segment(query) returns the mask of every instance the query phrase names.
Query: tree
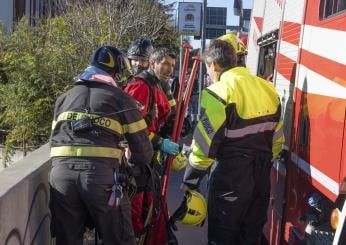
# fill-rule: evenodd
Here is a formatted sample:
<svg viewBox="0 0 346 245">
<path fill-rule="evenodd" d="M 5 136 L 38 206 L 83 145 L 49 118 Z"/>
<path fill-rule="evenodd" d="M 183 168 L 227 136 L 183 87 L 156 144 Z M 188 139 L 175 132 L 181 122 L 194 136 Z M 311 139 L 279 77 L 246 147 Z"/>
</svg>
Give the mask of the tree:
<svg viewBox="0 0 346 245">
<path fill-rule="evenodd" d="M 131 41 L 141 36 L 145 36 L 153 41 L 155 45 L 165 45 L 175 50 L 179 49 L 178 35 L 171 24 L 169 15 L 167 13 L 167 6 L 156 0 L 111 0 L 103 1 L 82 0 L 78 1 L 63 1 L 66 5 L 58 4 L 60 15 L 56 17 L 49 17 L 35 21 L 36 26 L 30 26 L 28 21 L 25 17 L 17 24 L 14 32 L 8 35 L 0 31 L 0 129 L 5 129 L 9 131 L 4 142 L 0 142 L 5 144 L 4 159 L 7 165 L 14 148 L 22 145 L 31 151 L 46 142 L 49 137 L 54 104 L 57 97 L 71 87 L 73 83 L 73 77 L 80 73 L 87 65 L 92 51 L 101 44 L 111 44 L 124 51 L 129 45 Z"/>
<path fill-rule="evenodd" d="M 93 47 L 103 43 L 111 44 L 119 48 L 124 50 L 129 46 L 130 42 L 139 37 L 144 36 L 152 40 L 156 46 L 167 46 L 173 49 L 178 50 L 178 34 L 175 29 L 171 24 L 169 11 L 169 7 L 156 0 L 115 0 L 101 1 L 81 0 L 74 2 L 68 2 L 66 8 L 66 16 L 68 20 L 69 31 L 73 37 L 77 39 L 85 47 Z"/>
</svg>

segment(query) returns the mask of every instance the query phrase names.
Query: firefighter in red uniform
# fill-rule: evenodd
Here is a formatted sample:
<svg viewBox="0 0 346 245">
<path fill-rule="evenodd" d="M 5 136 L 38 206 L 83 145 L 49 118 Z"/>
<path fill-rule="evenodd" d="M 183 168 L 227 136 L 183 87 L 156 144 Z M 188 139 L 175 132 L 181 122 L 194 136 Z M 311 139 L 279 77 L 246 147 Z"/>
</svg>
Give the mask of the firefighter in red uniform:
<svg viewBox="0 0 346 245">
<path fill-rule="evenodd" d="M 136 75 L 149 68 L 149 57 L 153 50 L 152 42 L 148 39 L 141 37 L 132 42 L 127 52 L 127 57 L 129 58 L 132 68 L 133 74 Z M 175 110 L 176 102 L 173 96 L 170 85 L 169 85 L 168 81 L 161 81 L 161 86 L 167 97 L 172 110 L 173 111 Z"/>
<path fill-rule="evenodd" d="M 213 40 L 204 55 L 204 61 L 206 65 L 208 74 L 214 83 L 203 91 L 201 99 L 201 117 L 194 132 L 192 147 L 192 152 L 189 157 L 189 163 L 185 172 L 182 189 L 197 190 L 202 178 L 212 165 L 209 184 L 208 205 L 208 244 L 219 245 L 258 244 L 266 219 L 270 190 L 270 170 L 272 166 L 272 159 L 278 156 L 284 140 L 281 121 L 280 123 L 281 110 L 279 97 L 273 85 L 249 72 L 242 62 L 245 48 L 232 34 L 228 34 L 218 40 Z M 237 66 L 237 53 L 240 57 L 240 61 Z"/>
<path fill-rule="evenodd" d="M 130 205 L 125 188 L 126 174 L 121 172 L 123 151 L 119 146 L 120 141 L 125 138 L 131 151 L 131 156 L 128 160 L 129 168 L 134 172 L 141 166 L 149 163 L 153 155 L 152 145 L 148 137 L 147 126 L 138 109 L 136 102 L 127 94 L 117 87 L 117 83 L 128 79 L 131 73 L 127 58 L 113 46 L 101 46 L 94 53 L 90 66 L 80 75 L 76 78 L 76 82 L 72 88 L 57 99 L 55 106 L 51 137 L 51 146 L 52 168 L 50 175 L 51 194 L 52 234 L 56 236 L 56 245 L 82 245 L 86 221 L 89 215 L 105 245 L 122 244 L 136 244 L 130 216 Z"/>
<path fill-rule="evenodd" d="M 154 50 L 150 57 L 149 61 L 150 65 L 148 70 L 143 71 L 135 76 L 135 78 L 125 87 L 124 91 L 134 97 L 138 102 L 142 104 L 142 115 L 145 119 L 147 123 L 149 131 L 149 136 L 155 150 L 161 150 L 163 153 L 175 155 L 179 153 L 179 145 L 167 138 L 162 138 L 158 135 L 160 127 L 166 122 L 169 117 L 171 111 L 169 102 L 165 93 L 162 87 L 162 82 L 166 82 L 172 75 L 175 65 L 176 56 L 166 48 L 162 48 Z M 138 193 L 132 198 L 132 220 L 135 232 L 139 232 L 143 231 L 144 225 L 142 214 L 143 197 L 147 205 L 149 206 L 153 199 L 151 190 L 146 190 L 151 180 L 150 172 L 144 167 L 140 176 L 136 178 L 137 182 Z"/>
</svg>

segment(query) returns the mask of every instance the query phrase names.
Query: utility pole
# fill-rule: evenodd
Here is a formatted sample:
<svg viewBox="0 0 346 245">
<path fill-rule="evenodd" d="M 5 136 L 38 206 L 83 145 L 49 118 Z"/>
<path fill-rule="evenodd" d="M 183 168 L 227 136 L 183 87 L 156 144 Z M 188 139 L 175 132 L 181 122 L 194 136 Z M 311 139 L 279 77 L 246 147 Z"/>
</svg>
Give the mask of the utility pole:
<svg viewBox="0 0 346 245">
<path fill-rule="evenodd" d="M 203 0 L 202 5 L 202 14 L 201 33 L 201 42 L 200 55 L 202 56 L 203 53 L 205 49 L 206 31 L 206 23 L 207 17 L 206 19 L 207 11 L 207 0 Z M 204 71 L 205 69 L 203 64 L 200 65 L 199 75 L 199 79 L 198 83 L 199 87 L 198 88 L 199 92 L 198 107 L 198 113 L 197 118 L 199 121 L 200 115 L 200 102 L 201 98 L 202 84 L 204 80 Z"/>
<path fill-rule="evenodd" d="M 182 69 L 183 57 L 183 40 L 184 38 L 182 34 L 180 34 L 180 42 L 179 63 L 179 72 L 178 76 L 180 80 L 180 78 Z M 179 21 L 179 6 L 180 0 L 179 0 L 178 5 L 177 18 Z M 177 28 L 179 32 L 179 27 L 178 25 L 177 27 Z M 184 2 L 184 1 L 185 0 L 181 1 Z M 178 24 L 178 23 L 177 21 L 177 26 Z"/>
<path fill-rule="evenodd" d="M 184 35 L 180 34 L 180 45 L 179 60 L 179 72 L 178 76 L 180 80 L 180 78 L 182 69 L 183 57 L 183 36 Z"/>
</svg>

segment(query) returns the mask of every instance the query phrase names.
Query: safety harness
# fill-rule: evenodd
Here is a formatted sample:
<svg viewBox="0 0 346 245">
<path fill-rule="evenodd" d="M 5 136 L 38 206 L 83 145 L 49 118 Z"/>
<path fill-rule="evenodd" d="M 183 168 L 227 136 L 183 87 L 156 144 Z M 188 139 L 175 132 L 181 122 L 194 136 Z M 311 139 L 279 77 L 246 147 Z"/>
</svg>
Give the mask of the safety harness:
<svg viewBox="0 0 346 245">
<path fill-rule="evenodd" d="M 140 80 L 144 82 L 148 87 L 149 91 L 149 98 L 148 109 L 145 116 L 144 115 L 144 120 L 146 121 L 148 128 L 150 127 L 152 123 L 152 119 L 155 118 L 156 127 L 158 128 L 158 119 L 154 117 L 156 117 L 155 103 L 154 88 L 154 87 L 157 83 L 157 81 L 155 81 L 155 77 L 148 72 L 149 71 L 145 71 L 138 74 L 137 74 L 132 82 L 138 80 Z"/>
</svg>

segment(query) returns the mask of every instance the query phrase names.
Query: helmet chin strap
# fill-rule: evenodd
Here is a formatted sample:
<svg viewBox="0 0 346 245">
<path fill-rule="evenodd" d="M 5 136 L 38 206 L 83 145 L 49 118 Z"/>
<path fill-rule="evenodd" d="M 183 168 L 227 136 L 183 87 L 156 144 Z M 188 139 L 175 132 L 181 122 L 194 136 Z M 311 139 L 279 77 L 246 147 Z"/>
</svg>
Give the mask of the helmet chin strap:
<svg viewBox="0 0 346 245">
<path fill-rule="evenodd" d="M 187 203 L 187 198 L 185 193 L 184 198 L 180 205 L 170 218 L 168 224 L 169 222 L 169 226 L 171 226 L 175 231 L 177 230 L 176 221 L 182 219 L 188 210 Z"/>
<path fill-rule="evenodd" d="M 140 66 L 133 66 L 132 68 L 132 72 L 133 74 L 137 74 L 147 69 L 147 68 Z"/>
</svg>

